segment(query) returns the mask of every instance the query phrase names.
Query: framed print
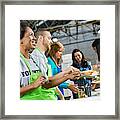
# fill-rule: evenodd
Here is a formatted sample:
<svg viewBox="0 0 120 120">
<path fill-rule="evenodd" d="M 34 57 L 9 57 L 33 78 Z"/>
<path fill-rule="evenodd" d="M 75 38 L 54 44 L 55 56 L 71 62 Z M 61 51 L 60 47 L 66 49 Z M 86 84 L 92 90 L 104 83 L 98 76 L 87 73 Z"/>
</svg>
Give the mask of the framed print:
<svg viewBox="0 0 120 120">
<path fill-rule="evenodd" d="M 1 1 L 2 8 L 1 17 L 1 82 L 1 118 L 5 119 L 60 119 L 119 119 L 119 53 L 119 9 L 120 5 L 117 0 L 99 1 L 74 1 L 71 0 L 67 1 L 10 1 Z M 33 26 L 29 29 L 35 33 L 40 29 L 45 27 L 51 34 L 52 43 L 56 43 L 57 38 L 64 46 L 64 51 L 62 57 L 62 68 L 67 68 L 65 67 L 71 66 L 73 58 L 72 53 L 73 49 L 80 49 L 85 55 L 85 59 L 92 67 L 92 72 L 87 79 L 84 75 L 84 79 L 93 81 L 90 84 L 90 88 L 88 91 L 87 87 L 79 88 L 82 91 L 79 98 L 74 99 L 73 93 L 68 90 L 69 89 L 64 89 L 64 100 L 53 100 L 47 99 L 50 95 L 46 95 L 46 99 L 42 100 L 40 99 L 27 99 L 21 100 L 20 91 L 21 93 L 20 84 L 21 86 L 20 75 L 20 65 L 21 40 L 23 44 L 30 48 L 30 43 L 24 41 L 28 38 L 22 39 L 21 38 L 21 22 L 26 22 Z M 92 43 L 96 40 L 99 40 L 99 53 L 95 48 L 95 52 L 92 48 L 94 48 Z M 95 66 L 97 62 L 99 66 L 98 72 L 95 67 Z M 68 84 L 73 82 L 69 77 Z M 93 71 L 95 71 L 100 74 L 94 75 Z M 81 98 L 83 91 L 85 93 L 83 98 Z M 24 76 L 28 74 L 25 70 L 26 73 L 22 74 Z M 80 73 L 82 77 L 82 71 L 80 68 Z M 37 38 L 36 33 L 35 35 L 33 39 Z M 88 93 L 91 88 L 91 94 Z M 38 36 L 37 43 L 40 38 Z M 28 66 L 28 71 L 32 71 L 30 70 Z M 23 38 L 26 36 L 23 34 Z M 29 46 L 25 45 L 29 43 Z M 92 80 L 98 80 L 97 82 Z M 48 43 L 46 41 L 46 46 Z M 70 94 L 70 99 L 69 96 L 69 92 Z M 86 84 L 82 86 L 86 86 Z M 35 62 L 33 61 L 36 66 Z"/>
</svg>

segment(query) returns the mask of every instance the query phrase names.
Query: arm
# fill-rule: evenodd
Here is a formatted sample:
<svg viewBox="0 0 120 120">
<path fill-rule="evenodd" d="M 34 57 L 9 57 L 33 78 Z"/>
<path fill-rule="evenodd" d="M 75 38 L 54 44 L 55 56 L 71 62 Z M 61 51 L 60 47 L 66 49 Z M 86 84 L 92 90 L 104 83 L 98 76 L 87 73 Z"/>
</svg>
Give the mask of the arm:
<svg viewBox="0 0 120 120">
<path fill-rule="evenodd" d="M 76 71 L 75 71 L 71 73 L 63 76 L 63 77 L 56 79 L 52 79 L 52 76 L 50 80 L 49 78 L 49 82 L 45 82 L 45 85 L 44 83 L 43 87 L 48 88 L 54 87 L 57 86 L 63 82 L 69 79 L 73 79 L 77 76 L 80 76 L 80 72 Z"/>
<path fill-rule="evenodd" d="M 76 87 L 74 84 L 64 82 L 59 85 L 61 88 L 67 88 L 71 90 L 72 92 L 77 93 L 79 89 L 77 88 Z"/>
<path fill-rule="evenodd" d="M 80 73 L 79 69 L 75 68 L 71 66 L 68 68 L 67 68 L 61 72 L 51 77 L 49 77 L 49 80 L 60 79 L 64 76 L 65 76 L 73 72 L 77 72 Z"/>
<path fill-rule="evenodd" d="M 52 80 L 62 78 L 62 77 L 67 75 L 67 73 L 65 72 L 61 72 L 51 77 L 49 77 L 49 80 Z"/>
<path fill-rule="evenodd" d="M 24 95 L 25 93 L 35 88 L 34 87 L 31 83 L 30 85 L 24 86 L 26 87 L 21 87 L 20 90 L 20 96 Z"/>
<path fill-rule="evenodd" d="M 24 95 L 25 93 L 38 87 L 44 83 L 45 79 L 45 78 L 40 76 L 35 82 L 31 84 L 24 87 L 21 87 L 20 90 L 20 96 Z"/>
</svg>

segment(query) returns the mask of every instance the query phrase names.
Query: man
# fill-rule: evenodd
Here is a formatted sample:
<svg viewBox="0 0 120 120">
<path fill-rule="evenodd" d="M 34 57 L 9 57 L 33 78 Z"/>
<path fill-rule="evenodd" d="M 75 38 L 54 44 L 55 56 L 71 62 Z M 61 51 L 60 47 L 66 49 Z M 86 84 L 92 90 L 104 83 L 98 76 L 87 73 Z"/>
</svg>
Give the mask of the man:
<svg viewBox="0 0 120 120">
<path fill-rule="evenodd" d="M 46 59 L 45 52 L 50 50 L 51 43 L 52 43 L 51 39 L 51 35 L 49 31 L 45 30 L 40 30 L 42 31 L 38 31 L 36 34 L 37 39 L 37 43 L 36 47 L 31 54 L 31 58 L 34 60 L 37 65 L 41 69 L 42 73 L 47 79 L 47 80 L 43 86 L 44 92 L 42 95 L 44 96 L 46 94 L 48 94 L 47 96 L 44 97 L 46 98 L 42 98 L 45 99 L 50 99 L 48 98 L 45 97 L 50 97 L 49 96 L 49 90 L 51 90 L 47 88 L 51 88 L 57 86 L 63 82 L 69 79 L 74 79 L 76 77 L 80 76 L 80 74 L 79 70 L 73 67 L 70 67 L 65 70 L 54 76 L 51 76 L 49 75 L 50 67 L 48 64 L 47 57 Z M 45 89 L 46 88 L 48 89 Z"/>
<path fill-rule="evenodd" d="M 36 70 L 38 70 L 39 71 L 38 73 L 34 75 L 31 68 L 30 63 L 29 54 L 29 50 L 35 47 L 34 44 L 30 43 L 33 41 L 36 41 L 36 39 L 34 35 L 34 33 L 27 23 L 25 23 L 21 21 L 20 24 L 20 98 L 23 99 L 38 99 L 37 94 L 37 89 L 44 83 L 45 79 L 46 78 L 40 75 L 40 72 L 38 69 L 36 65 Z M 33 62 L 32 65 L 33 63 L 35 67 L 35 65 Z"/>
</svg>

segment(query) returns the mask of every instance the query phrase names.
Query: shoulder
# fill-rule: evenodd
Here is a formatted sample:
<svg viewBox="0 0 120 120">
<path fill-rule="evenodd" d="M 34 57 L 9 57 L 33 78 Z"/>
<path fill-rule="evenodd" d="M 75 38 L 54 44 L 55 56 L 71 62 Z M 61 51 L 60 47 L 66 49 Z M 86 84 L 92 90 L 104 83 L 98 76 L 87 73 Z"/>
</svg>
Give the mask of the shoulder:
<svg viewBox="0 0 120 120">
<path fill-rule="evenodd" d="M 48 60 L 48 64 L 52 65 L 51 66 L 51 68 L 55 68 L 53 69 L 57 68 L 57 67 L 53 60 L 49 57 L 47 58 Z"/>
<path fill-rule="evenodd" d="M 24 61 L 20 55 L 20 63 L 21 67 L 26 66 L 25 62 Z"/>
<path fill-rule="evenodd" d="M 87 69 L 88 67 L 90 71 L 92 68 L 90 60 L 89 63 L 87 60 Z"/>
<path fill-rule="evenodd" d="M 40 52 L 36 49 L 35 48 L 31 54 L 32 57 L 37 60 L 43 59 L 43 56 L 41 52 Z"/>
<path fill-rule="evenodd" d="M 47 58 L 48 62 L 48 63 L 52 63 L 54 61 L 49 57 Z"/>
<path fill-rule="evenodd" d="M 80 64 L 77 64 L 73 63 L 72 66 L 76 68 L 80 69 L 81 65 L 80 67 Z"/>
<path fill-rule="evenodd" d="M 37 56 L 42 54 L 35 48 L 31 54 L 32 56 L 36 56 L 37 54 Z"/>
<path fill-rule="evenodd" d="M 49 56 L 47 59 L 49 64 L 54 64 L 54 62 Z"/>
</svg>

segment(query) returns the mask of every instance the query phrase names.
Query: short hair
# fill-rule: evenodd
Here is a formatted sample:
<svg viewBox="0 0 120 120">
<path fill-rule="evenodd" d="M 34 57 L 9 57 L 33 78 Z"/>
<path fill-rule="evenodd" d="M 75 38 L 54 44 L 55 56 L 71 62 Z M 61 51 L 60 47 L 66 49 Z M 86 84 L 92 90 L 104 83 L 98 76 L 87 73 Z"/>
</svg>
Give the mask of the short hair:
<svg viewBox="0 0 120 120">
<path fill-rule="evenodd" d="M 27 21 L 21 20 L 20 21 L 20 39 L 22 39 L 23 38 L 26 31 L 27 27 L 31 27 L 30 26 Z"/>
<path fill-rule="evenodd" d="M 46 31 L 50 32 L 46 29 L 48 28 L 40 28 L 42 29 L 38 29 L 38 30 L 35 34 L 35 35 L 38 40 L 38 38 L 41 34 L 43 36 L 45 31 Z"/>
</svg>

